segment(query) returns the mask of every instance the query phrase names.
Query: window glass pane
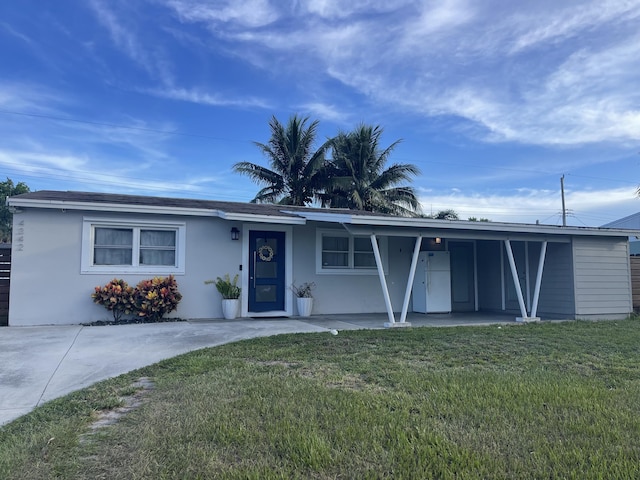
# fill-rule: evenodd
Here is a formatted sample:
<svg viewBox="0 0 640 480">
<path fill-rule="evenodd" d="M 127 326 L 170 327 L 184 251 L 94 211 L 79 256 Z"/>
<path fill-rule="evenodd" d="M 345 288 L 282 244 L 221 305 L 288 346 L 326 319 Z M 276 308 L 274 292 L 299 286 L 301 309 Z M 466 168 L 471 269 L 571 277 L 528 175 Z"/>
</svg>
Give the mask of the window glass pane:
<svg viewBox="0 0 640 480">
<path fill-rule="evenodd" d="M 95 246 L 132 246 L 133 238 L 133 229 L 103 228 L 95 228 Z"/>
<path fill-rule="evenodd" d="M 257 279 L 272 278 L 277 278 L 277 271 L 278 263 L 273 261 L 270 262 L 257 262 L 255 266 L 255 275 Z"/>
<path fill-rule="evenodd" d="M 354 249 L 357 253 L 358 251 L 365 252 L 371 252 L 373 251 L 371 241 L 369 238 L 363 237 L 355 237 L 354 240 Z"/>
<path fill-rule="evenodd" d="M 373 253 L 359 253 L 355 252 L 354 255 L 354 268 L 375 268 L 376 266 L 375 258 Z"/>
<path fill-rule="evenodd" d="M 94 250 L 94 265 L 132 265 L 132 248 L 106 248 L 96 247 Z"/>
<path fill-rule="evenodd" d="M 273 238 L 256 238 L 256 242 L 255 248 L 258 252 L 262 246 L 263 256 L 270 248 L 276 255 L 278 248 L 278 243 L 277 239 Z"/>
<path fill-rule="evenodd" d="M 144 265 L 175 266 L 176 262 L 175 258 L 176 232 L 169 230 L 140 230 L 140 241 L 139 264 Z"/>
<path fill-rule="evenodd" d="M 132 253 L 133 229 L 115 228 L 97 227 L 94 232 L 95 236 L 94 255 L 94 265 L 132 265 Z"/>
<path fill-rule="evenodd" d="M 328 252 L 322 252 L 322 267 L 343 268 L 347 268 L 349 264 L 348 261 L 348 253 Z"/>
<path fill-rule="evenodd" d="M 349 241 L 348 237 L 344 237 L 338 236 L 339 237 L 329 236 L 323 236 L 323 251 L 339 251 L 348 252 L 349 248 Z"/>
<path fill-rule="evenodd" d="M 277 285 L 257 285 L 255 289 L 255 298 L 256 302 L 275 302 L 277 298 Z"/>
<path fill-rule="evenodd" d="M 171 266 L 175 266 L 175 250 L 155 249 L 140 249 L 140 265 L 150 265 Z"/>
<path fill-rule="evenodd" d="M 140 237 L 140 242 L 141 246 L 176 246 L 176 231 L 154 230 L 141 230 Z"/>
</svg>

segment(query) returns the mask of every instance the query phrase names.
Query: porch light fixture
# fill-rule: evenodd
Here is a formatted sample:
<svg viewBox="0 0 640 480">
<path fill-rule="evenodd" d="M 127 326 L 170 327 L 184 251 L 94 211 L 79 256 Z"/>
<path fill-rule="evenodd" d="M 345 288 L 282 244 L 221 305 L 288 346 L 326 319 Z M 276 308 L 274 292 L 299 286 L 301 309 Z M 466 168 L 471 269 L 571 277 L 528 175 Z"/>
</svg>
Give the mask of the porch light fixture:
<svg viewBox="0 0 640 480">
<path fill-rule="evenodd" d="M 239 240 L 240 232 L 238 228 L 234 227 L 232 227 L 231 232 L 231 240 L 233 241 L 235 241 Z"/>
<path fill-rule="evenodd" d="M 435 243 L 437 244 L 441 244 L 442 239 L 440 237 L 436 237 L 435 239 Z"/>
</svg>

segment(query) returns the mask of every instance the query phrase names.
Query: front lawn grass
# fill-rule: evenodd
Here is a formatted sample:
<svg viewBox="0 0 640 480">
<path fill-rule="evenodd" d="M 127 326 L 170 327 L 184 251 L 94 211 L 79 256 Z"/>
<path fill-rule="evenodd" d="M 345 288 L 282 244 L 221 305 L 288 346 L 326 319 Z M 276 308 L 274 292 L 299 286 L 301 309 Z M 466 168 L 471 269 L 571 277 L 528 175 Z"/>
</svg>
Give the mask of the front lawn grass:
<svg viewBox="0 0 640 480">
<path fill-rule="evenodd" d="M 183 355 L 94 386 L 49 403 L 0 430 L 0 478 L 15 479 L 73 478 L 152 479 L 391 478 L 395 479 L 436 478 L 536 478 L 613 479 L 640 478 L 640 321 L 633 319 L 623 321 L 550 323 L 466 328 L 426 328 L 311 334 L 283 335 L 240 342 Z M 84 437 L 97 411 L 118 405 L 120 396 L 132 393 L 130 385 L 141 376 L 150 377 L 156 385 L 141 406 L 122 417 L 117 423 Z"/>
</svg>

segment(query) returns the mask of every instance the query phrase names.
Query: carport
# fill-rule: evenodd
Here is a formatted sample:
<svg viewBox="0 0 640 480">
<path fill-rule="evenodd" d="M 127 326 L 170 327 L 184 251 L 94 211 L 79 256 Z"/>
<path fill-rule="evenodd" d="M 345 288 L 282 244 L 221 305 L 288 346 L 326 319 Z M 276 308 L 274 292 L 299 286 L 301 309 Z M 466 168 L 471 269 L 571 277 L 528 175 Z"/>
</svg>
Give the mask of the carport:
<svg viewBox="0 0 640 480">
<path fill-rule="evenodd" d="M 485 222 L 444 221 L 427 219 L 384 219 L 375 225 L 371 218 L 353 217 L 349 224 L 342 224 L 350 234 L 370 237 L 387 314 L 386 327 L 398 327 L 410 325 L 407 321 L 418 256 L 421 250 L 440 249 L 452 249 L 452 265 L 458 263 L 455 250 L 462 244 L 468 245 L 470 259 L 468 281 L 473 311 L 514 313 L 517 321 L 539 321 L 539 312 L 558 318 L 581 318 L 599 314 L 597 308 L 591 309 L 596 295 L 612 305 L 611 299 L 606 299 L 607 290 L 605 277 L 609 275 L 626 291 L 630 287 L 628 261 L 627 231 L 617 231 L 599 228 L 512 224 Z M 398 316 L 392 304 L 378 246 L 378 238 L 383 237 L 409 237 L 415 241 L 402 306 Z M 452 296 L 460 294 L 465 285 L 452 273 Z M 627 315 L 631 310 L 626 297 L 617 307 L 623 316 Z M 625 263 L 625 268 L 613 267 Z"/>
</svg>

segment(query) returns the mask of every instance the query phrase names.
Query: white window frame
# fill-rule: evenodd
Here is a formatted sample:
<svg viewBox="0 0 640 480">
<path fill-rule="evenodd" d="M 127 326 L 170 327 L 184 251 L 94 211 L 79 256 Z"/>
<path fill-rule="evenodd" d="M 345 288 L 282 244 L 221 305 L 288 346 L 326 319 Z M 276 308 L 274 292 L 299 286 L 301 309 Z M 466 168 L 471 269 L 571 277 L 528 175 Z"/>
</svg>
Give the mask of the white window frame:
<svg viewBox="0 0 640 480">
<path fill-rule="evenodd" d="M 354 238 L 366 238 L 369 243 L 371 241 L 369 236 L 354 236 L 345 231 L 332 229 L 316 229 L 316 274 L 323 275 L 323 274 L 338 275 L 378 275 L 377 267 L 354 267 Z M 323 241 L 324 236 L 349 238 L 348 262 L 348 266 L 344 267 L 324 267 L 322 263 Z M 388 274 L 388 241 L 387 237 L 377 237 L 384 273 Z"/>
<path fill-rule="evenodd" d="M 126 220 L 105 218 L 83 218 L 81 265 L 81 274 L 115 274 L 119 275 L 127 274 L 162 275 L 185 275 L 186 222 L 165 222 L 131 219 Z M 117 228 L 133 230 L 133 242 L 132 265 L 93 265 L 95 228 Z M 140 230 L 167 230 L 176 232 L 175 265 L 139 265 L 140 237 Z"/>
</svg>

